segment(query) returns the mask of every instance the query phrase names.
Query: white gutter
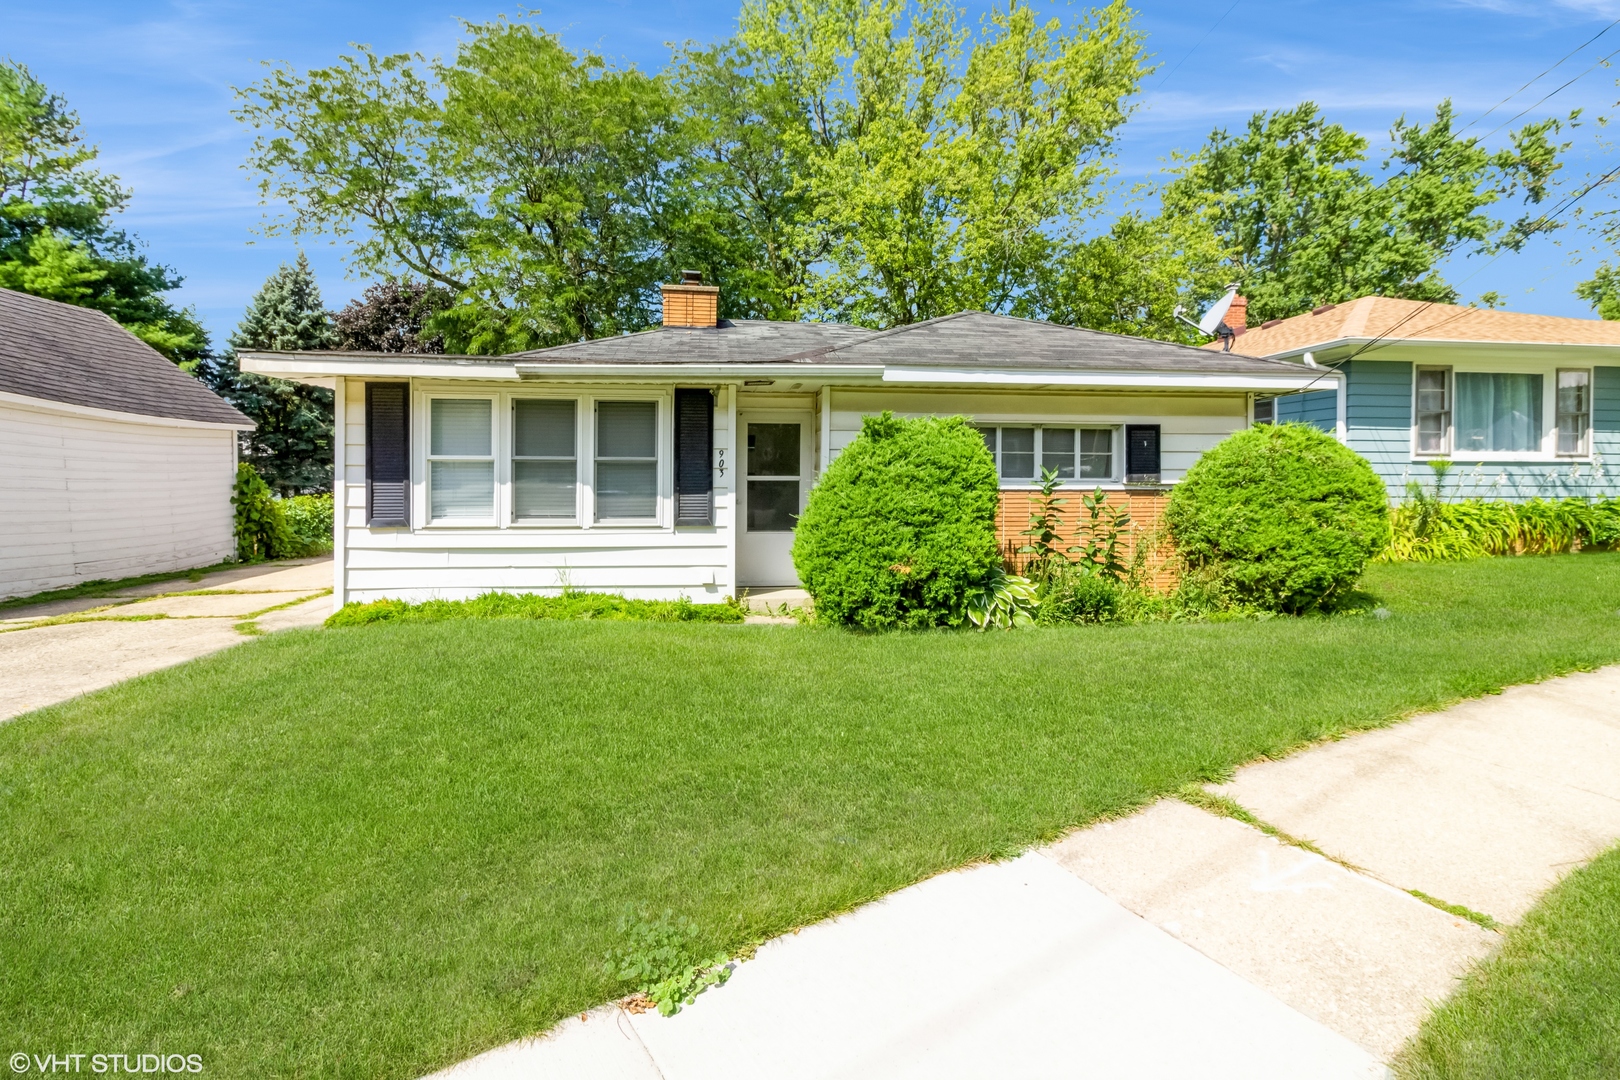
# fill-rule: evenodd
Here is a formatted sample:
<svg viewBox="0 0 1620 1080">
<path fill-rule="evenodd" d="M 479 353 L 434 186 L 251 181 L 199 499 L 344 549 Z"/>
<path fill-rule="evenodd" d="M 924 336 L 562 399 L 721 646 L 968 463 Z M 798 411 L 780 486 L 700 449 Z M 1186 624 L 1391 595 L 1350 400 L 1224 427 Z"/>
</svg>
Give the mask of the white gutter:
<svg viewBox="0 0 1620 1080">
<path fill-rule="evenodd" d="M 1522 342 L 1464 339 L 1414 338 L 1360 336 L 1335 339 L 1294 346 L 1274 352 L 1261 354 L 1258 358 L 1289 362 L 1309 351 L 1320 352 L 1354 346 L 1377 345 L 1369 352 L 1376 352 L 1387 346 L 1399 345 L 1405 347 L 1417 346 L 1509 348 L 1560 349 L 1602 349 L 1620 352 L 1620 343 L 1537 341 Z"/>
<path fill-rule="evenodd" d="M 886 367 L 883 373 L 884 383 L 998 386 L 1048 386 L 1153 389 L 1212 389 L 1284 391 L 1302 389 L 1326 379 L 1343 379 L 1340 373 L 1304 370 L 1297 374 L 1282 372 L 1274 374 L 1091 372 L 1023 370 L 1019 371 Z"/>
<path fill-rule="evenodd" d="M 629 377 L 672 379 L 710 378 L 715 379 L 753 378 L 769 377 L 781 381 L 795 380 L 804 381 L 825 378 L 877 378 L 884 370 L 877 365 L 821 364 L 789 361 L 757 364 L 723 363 L 613 363 L 606 364 L 537 363 L 518 361 L 515 366 L 518 377 L 526 379 L 553 378 L 603 378 L 622 379 Z"/>
<path fill-rule="evenodd" d="M 286 379 L 301 379 L 339 377 L 448 378 L 481 378 L 515 380 L 519 377 L 512 362 L 499 360 L 457 360 L 427 355 L 417 359 L 386 360 L 366 358 L 316 358 L 305 356 L 295 357 L 250 353 L 239 355 L 241 370 Z"/>
</svg>

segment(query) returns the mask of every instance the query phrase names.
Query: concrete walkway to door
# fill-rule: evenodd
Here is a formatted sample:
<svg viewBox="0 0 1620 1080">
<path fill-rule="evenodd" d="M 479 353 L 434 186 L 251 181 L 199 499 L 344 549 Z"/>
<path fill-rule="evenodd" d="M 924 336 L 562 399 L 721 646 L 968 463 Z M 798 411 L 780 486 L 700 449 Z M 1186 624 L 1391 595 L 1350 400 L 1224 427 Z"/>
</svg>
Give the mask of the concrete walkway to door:
<svg viewBox="0 0 1620 1080">
<path fill-rule="evenodd" d="M 62 600 L 0 611 L 0 721 L 140 675 L 241 643 L 257 633 L 320 624 L 331 612 L 332 559 L 324 557 L 229 568 L 189 580 L 185 578 L 136 586 L 95 597 Z"/>
<path fill-rule="evenodd" d="M 670 1018 L 608 1006 L 435 1075 L 443 1080 L 550 1080 L 892 1077 L 1305 1078 L 1384 1077 L 1387 1061 L 1472 964 L 1496 948 L 1499 934 L 1419 899 L 1415 892 L 1506 922 L 1516 921 L 1546 887 L 1620 837 L 1620 666 L 1523 687 L 1243 770 L 1218 792 L 1291 836 L 1316 842 L 1332 860 L 1177 800 L 1164 800 L 1125 820 L 1096 825 L 1012 861 L 946 873 L 851 913 L 768 943 L 724 984 Z"/>
</svg>

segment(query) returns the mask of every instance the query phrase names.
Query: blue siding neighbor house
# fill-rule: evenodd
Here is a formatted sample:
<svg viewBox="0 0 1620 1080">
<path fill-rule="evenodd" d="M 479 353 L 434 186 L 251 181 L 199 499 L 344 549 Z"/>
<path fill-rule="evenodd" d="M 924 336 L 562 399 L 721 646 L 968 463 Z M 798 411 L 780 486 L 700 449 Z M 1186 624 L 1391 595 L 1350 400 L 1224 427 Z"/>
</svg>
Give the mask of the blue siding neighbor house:
<svg viewBox="0 0 1620 1080">
<path fill-rule="evenodd" d="M 1534 315 L 1378 297 L 1367 297 L 1245 330 L 1231 348 L 1235 352 L 1322 369 L 1322 387 L 1256 401 L 1255 419 L 1308 423 L 1334 433 L 1373 464 L 1398 499 L 1411 480 L 1433 485 L 1432 461 L 1452 462 L 1444 490 L 1449 497 L 1519 500 L 1573 496 L 1593 498 L 1620 494 L 1620 323 Z M 1332 373 L 1344 376 L 1341 390 Z"/>
</svg>

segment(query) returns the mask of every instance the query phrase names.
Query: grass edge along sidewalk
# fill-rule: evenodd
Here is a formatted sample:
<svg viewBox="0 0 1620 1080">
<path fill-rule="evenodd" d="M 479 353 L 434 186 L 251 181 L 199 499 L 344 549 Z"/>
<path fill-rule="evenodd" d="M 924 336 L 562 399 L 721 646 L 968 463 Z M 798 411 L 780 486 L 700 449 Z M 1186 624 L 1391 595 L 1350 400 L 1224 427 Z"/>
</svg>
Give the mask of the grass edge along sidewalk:
<svg viewBox="0 0 1620 1080">
<path fill-rule="evenodd" d="M 1514 1080 L 1531 1077 L 1603 1080 L 1620 1075 L 1620 849 L 1619 845 L 1565 877 L 1508 933 L 1500 951 L 1476 965 L 1452 996 L 1437 1007 L 1395 1061 L 1400 1080 Z"/>
<path fill-rule="evenodd" d="M 219 1075 L 413 1077 L 530 1033 L 628 990 L 602 968 L 626 909 L 692 919 L 703 954 L 737 950 L 973 860 L 1002 857 L 1260 757 L 1514 684 L 1620 661 L 1620 553 L 1375 568 L 1366 584 L 1389 615 L 1059 628 L 1015 632 L 860 635 L 821 628 L 514 619 L 414 622 L 276 635 L 0 725 L 0 1000 L 14 1051 L 195 1051 Z"/>
</svg>

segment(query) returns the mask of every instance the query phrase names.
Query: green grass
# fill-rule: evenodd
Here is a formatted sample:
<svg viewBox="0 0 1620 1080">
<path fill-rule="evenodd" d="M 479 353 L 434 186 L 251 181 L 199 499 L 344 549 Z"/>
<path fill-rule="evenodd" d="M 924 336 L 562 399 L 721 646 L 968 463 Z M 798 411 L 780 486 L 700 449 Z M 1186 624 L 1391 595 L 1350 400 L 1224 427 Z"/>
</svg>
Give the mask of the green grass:
<svg viewBox="0 0 1620 1080">
<path fill-rule="evenodd" d="M 558 596 L 490 592 L 468 600 L 431 600 L 418 603 L 390 600 L 348 604 L 326 620 L 327 627 L 353 627 L 385 622 L 435 622 L 463 619 L 503 619 L 584 620 L 735 623 L 744 621 L 745 613 L 737 603 L 697 604 L 685 598 L 675 601 L 636 600 L 603 593 L 567 592 Z"/>
<path fill-rule="evenodd" d="M 1475 968 L 1461 988 L 1428 1018 L 1420 1032 L 1395 1063 L 1402 1080 L 1519 1080 L 1523 1078 L 1558 1078 L 1562 1080 L 1609 1080 L 1620 1075 L 1620 848 L 1615 848 L 1559 883 L 1506 937 L 1501 951 Z"/>
<path fill-rule="evenodd" d="M 529 1032 L 625 991 L 601 967 L 627 905 L 693 919 L 705 950 L 736 949 L 975 859 L 1001 856 L 1262 756 L 1516 683 L 1620 660 L 1620 554 L 1377 567 L 1367 586 L 1391 615 L 869 636 L 790 626 L 461 619 L 281 633 L 0 726 L 0 1046 L 27 1051 L 200 1053 L 213 1075 L 411 1077 Z"/>
<path fill-rule="evenodd" d="M 151 583 L 184 579 L 197 582 L 206 574 L 243 565 L 235 561 L 228 561 L 217 564 L 181 571 L 166 572 L 119 579 L 100 579 L 84 582 L 71 587 L 24 596 L 0 600 L 0 612 L 27 606 L 60 600 L 103 597 L 127 589 Z"/>
</svg>

